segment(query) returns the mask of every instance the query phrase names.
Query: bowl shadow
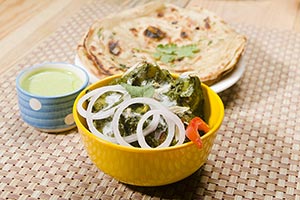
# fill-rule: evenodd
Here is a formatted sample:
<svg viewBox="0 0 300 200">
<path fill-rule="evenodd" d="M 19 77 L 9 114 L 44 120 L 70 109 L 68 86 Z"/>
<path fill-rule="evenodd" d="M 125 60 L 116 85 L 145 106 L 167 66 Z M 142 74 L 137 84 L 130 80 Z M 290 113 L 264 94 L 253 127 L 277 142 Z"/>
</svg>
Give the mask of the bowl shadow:
<svg viewBox="0 0 300 200">
<path fill-rule="evenodd" d="M 193 174 L 182 180 L 171 184 L 159 186 L 153 186 L 149 187 L 139 186 L 130 185 L 126 184 L 127 188 L 131 189 L 133 191 L 140 193 L 140 194 L 150 196 L 154 198 L 165 199 L 202 199 L 201 191 L 204 191 L 204 186 L 206 186 L 201 183 L 202 172 L 203 172 L 204 165 L 201 167 L 195 172 Z"/>
</svg>

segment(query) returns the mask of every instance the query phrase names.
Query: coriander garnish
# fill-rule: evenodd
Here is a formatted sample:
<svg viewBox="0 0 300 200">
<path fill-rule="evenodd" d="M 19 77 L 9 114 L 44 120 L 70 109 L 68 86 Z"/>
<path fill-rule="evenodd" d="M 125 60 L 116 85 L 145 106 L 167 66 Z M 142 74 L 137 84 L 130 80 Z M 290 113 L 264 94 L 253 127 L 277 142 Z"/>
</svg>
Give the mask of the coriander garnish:
<svg viewBox="0 0 300 200">
<path fill-rule="evenodd" d="M 153 54 L 154 58 L 159 60 L 165 63 L 170 63 L 176 60 L 179 60 L 184 58 L 185 57 L 193 57 L 195 53 L 199 52 L 197 45 L 193 44 L 181 46 L 177 46 L 177 44 L 170 43 L 172 44 L 164 44 L 166 45 L 161 44 L 157 45 L 156 50 L 157 51 Z"/>
<path fill-rule="evenodd" d="M 147 97 L 151 98 L 153 96 L 154 92 L 154 87 L 152 85 L 140 86 L 133 86 L 128 84 L 122 83 L 121 84 L 127 91 L 131 96 L 132 97 Z"/>
</svg>

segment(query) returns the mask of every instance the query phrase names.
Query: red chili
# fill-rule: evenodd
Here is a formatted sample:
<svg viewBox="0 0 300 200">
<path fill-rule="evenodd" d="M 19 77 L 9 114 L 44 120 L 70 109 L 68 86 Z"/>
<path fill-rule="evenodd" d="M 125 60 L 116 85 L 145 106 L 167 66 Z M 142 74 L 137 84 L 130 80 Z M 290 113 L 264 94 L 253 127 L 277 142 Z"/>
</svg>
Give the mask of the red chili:
<svg viewBox="0 0 300 200">
<path fill-rule="evenodd" d="M 199 136 L 198 130 L 201 130 L 205 132 L 206 133 L 210 130 L 208 125 L 199 117 L 194 117 L 189 123 L 189 124 L 186 129 L 186 135 L 190 140 L 196 144 L 198 148 L 202 148 L 202 141 L 200 135 Z"/>
</svg>

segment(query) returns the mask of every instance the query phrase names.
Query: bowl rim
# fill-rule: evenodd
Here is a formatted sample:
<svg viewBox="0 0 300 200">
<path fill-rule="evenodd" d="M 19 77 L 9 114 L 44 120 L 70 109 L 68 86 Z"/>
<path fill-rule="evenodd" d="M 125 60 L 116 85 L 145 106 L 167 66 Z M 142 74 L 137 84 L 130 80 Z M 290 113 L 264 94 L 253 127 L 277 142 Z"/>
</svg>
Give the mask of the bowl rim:
<svg viewBox="0 0 300 200">
<path fill-rule="evenodd" d="M 88 136 L 104 144 L 116 149 L 129 152 L 142 153 L 147 153 L 167 151 L 171 151 L 176 149 L 180 149 L 193 145 L 197 148 L 195 144 L 191 141 L 175 146 L 159 148 L 142 148 L 127 146 L 116 144 L 98 137 L 92 133 L 81 123 L 79 119 L 79 115 L 77 109 L 77 105 L 79 100 L 86 92 L 91 90 L 91 88 L 92 88 L 99 84 L 119 77 L 123 75 L 121 74 L 114 74 L 116 75 L 109 76 L 99 80 L 96 82 L 90 85 L 80 92 L 75 101 L 73 105 L 73 114 L 74 120 L 78 128 L 78 129 L 82 129 Z M 219 111 L 219 117 L 217 121 L 216 122 L 215 126 L 202 136 L 201 137 L 202 141 L 209 137 L 211 135 L 215 133 L 220 127 L 222 123 L 224 116 L 224 105 L 221 99 L 217 93 L 213 91 L 210 87 L 203 83 L 201 83 L 201 87 L 202 87 L 211 95 L 212 95 L 221 109 Z M 179 75 L 171 73 L 173 77 L 179 77 Z M 100 87 L 95 87 L 98 88 Z"/>
<path fill-rule="evenodd" d="M 89 83 L 89 78 L 88 74 L 85 70 L 78 66 L 77 65 L 65 62 L 43 62 L 45 63 L 41 63 L 34 65 L 30 66 L 24 69 L 17 75 L 16 80 L 16 89 L 20 91 L 28 96 L 37 98 L 42 99 L 50 99 L 63 98 L 69 96 L 71 96 L 81 91 L 87 87 Z M 71 68 L 74 68 L 79 71 L 85 76 L 83 77 L 79 76 L 83 81 L 79 88 L 71 92 L 59 95 L 46 96 L 34 94 L 29 92 L 22 87 L 21 84 L 21 80 L 24 76 L 28 75 L 32 72 L 38 71 L 40 69 L 46 69 L 48 68 L 59 69 L 61 64 L 67 67 L 70 71 L 74 70 Z"/>
</svg>

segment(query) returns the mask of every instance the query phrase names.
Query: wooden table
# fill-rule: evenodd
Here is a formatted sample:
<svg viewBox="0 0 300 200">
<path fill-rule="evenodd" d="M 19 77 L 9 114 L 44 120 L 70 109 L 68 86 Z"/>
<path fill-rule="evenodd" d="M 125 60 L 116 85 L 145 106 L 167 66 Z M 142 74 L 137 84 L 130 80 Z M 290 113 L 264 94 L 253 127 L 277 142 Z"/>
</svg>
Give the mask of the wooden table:
<svg viewBox="0 0 300 200">
<path fill-rule="evenodd" d="M 52 33 L 84 5 L 91 3 L 91 0 L 47 0 L 43 1 L 31 0 L 21 1 L 23 0 L 12 0 L 6 1 L 2 0 L 0 3 L 0 64 L 0 72 L 10 67 Z M 184 0 L 182 1 L 171 1 L 183 6 L 191 7 L 194 6 L 201 6 L 213 11 L 225 19 L 229 23 L 243 23 L 259 27 L 272 28 L 283 30 L 291 30 L 300 32 L 300 0 L 208 0 Z M 131 1 L 127 0 L 123 1 L 112 0 L 117 3 L 121 1 L 120 5 L 126 7 L 130 7 L 142 2 L 137 0 Z"/>
<path fill-rule="evenodd" d="M 25 0 L 0 0 L 0 199 L 110 199 L 152 199 L 259 199 L 300 199 L 300 176 L 299 172 L 300 148 L 300 38 L 300 0 L 177 0 L 171 1 L 184 7 L 202 6 L 215 12 L 222 17 L 238 31 L 246 35 L 248 39 L 246 50 L 243 56 L 245 70 L 242 77 L 231 87 L 219 93 L 226 109 L 223 123 L 219 130 L 208 160 L 200 169 L 185 179 L 169 185 L 158 187 L 137 187 L 121 183 L 98 169 L 87 155 L 77 129 L 58 134 L 49 134 L 35 129 L 24 123 L 20 116 L 15 85 L 16 76 L 22 69 L 41 62 L 54 61 L 74 62 L 76 44 L 92 22 L 109 14 L 147 2 L 147 0 Z"/>
</svg>

